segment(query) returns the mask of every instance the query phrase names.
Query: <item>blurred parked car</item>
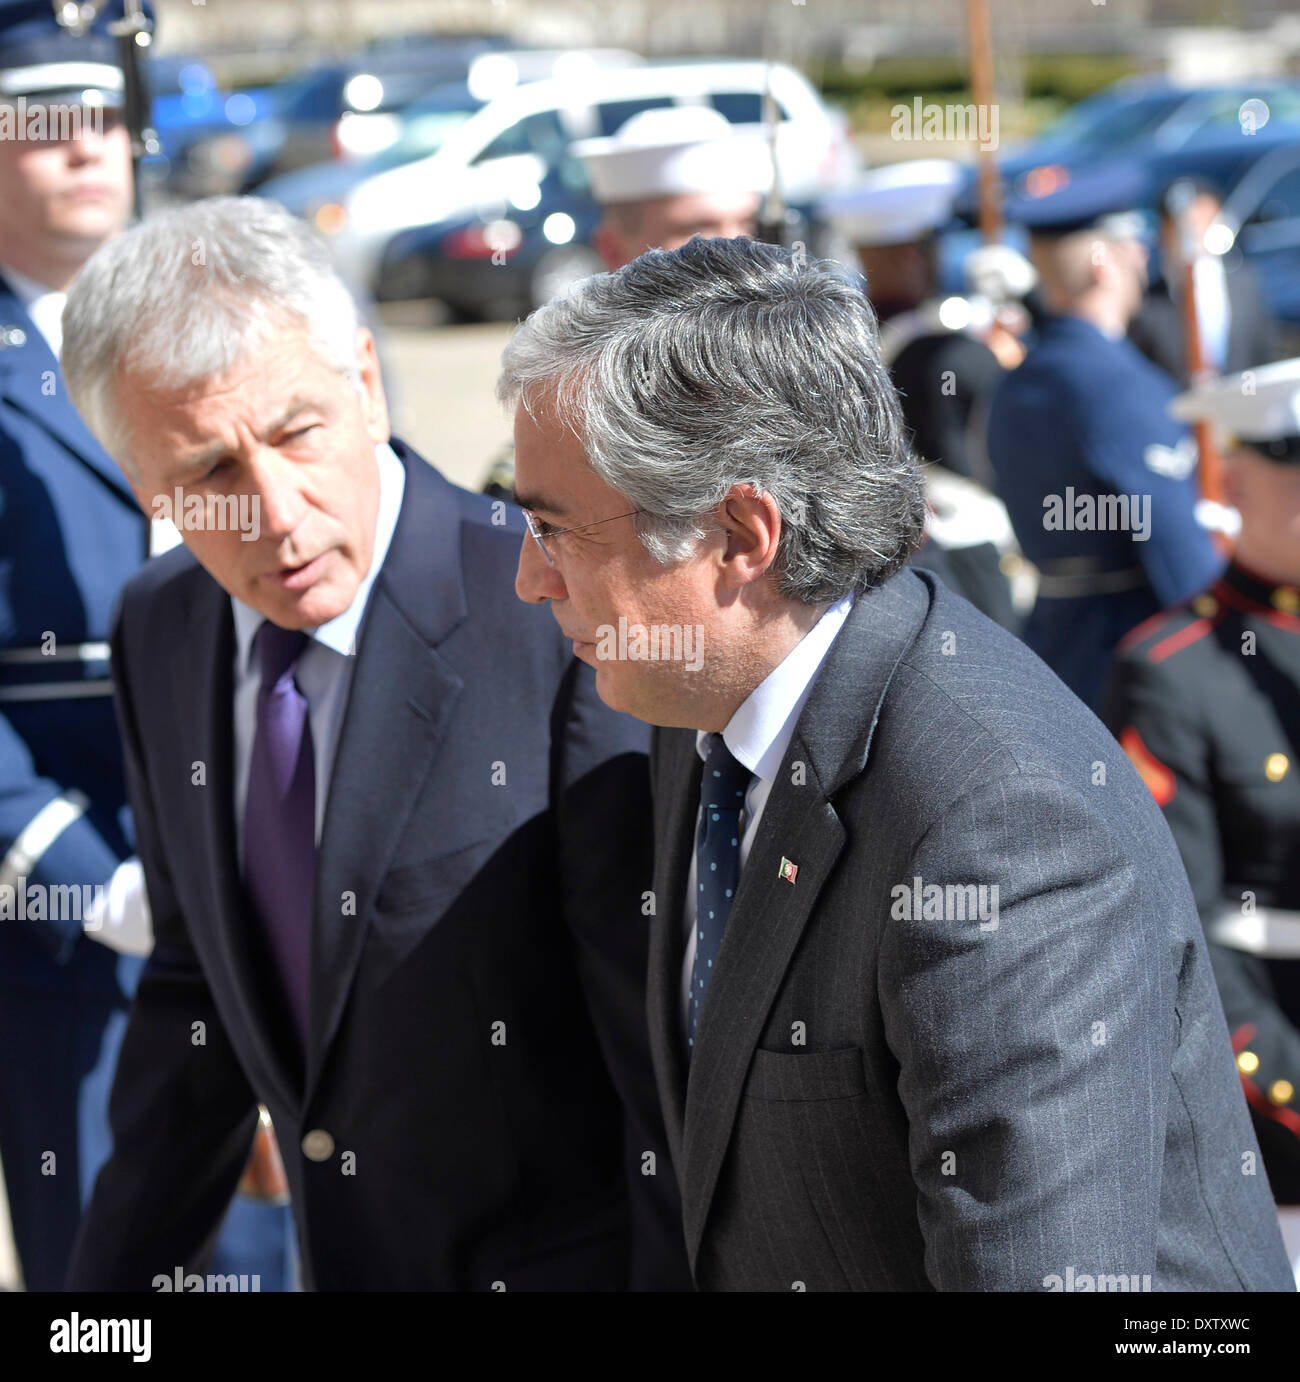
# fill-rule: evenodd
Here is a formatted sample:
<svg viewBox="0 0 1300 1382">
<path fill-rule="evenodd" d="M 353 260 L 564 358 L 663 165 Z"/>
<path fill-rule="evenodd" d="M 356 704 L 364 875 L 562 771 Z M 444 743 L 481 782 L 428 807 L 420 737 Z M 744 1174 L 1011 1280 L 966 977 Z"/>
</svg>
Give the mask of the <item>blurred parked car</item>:
<svg viewBox="0 0 1300 1382">
<path fill-rule="evenodd" d="M 146 70 L 151 99 L 151 124 L 159 138 L 161 153 L 149 159 L 146 175 L 151 182 L 170 184 L 175 190 L 184 191 L 184 179 L 192 147 L 238 131 L 269 115 L 274 107 L 274 89 L 268 87 L 223 91 L 207 64 L 189 55 L 169 55 L 151 59 Z"/>
<path fill-rule="evenodd" d="M 473 109 L 521 82 L 558 73 L 579 74 L 597 67 L 623 67 L 642 61 L 637 55 L 623 50 L 525 50 L 503 47 L 501 41 L 470 39 L 406 46 L 383 45 L 349 61 L 326 64 L 299 75 L 280 89 L 271 114 L 239 134 L 218 139 L 196 151 L 193 161 L 204 165 L 212 179 L 208 190 L 252 190 L 274 177 L 329 160 L 364 157 L 384 150 L 402 136 L 405 110 L 434 91 L 457 85 L 469 89 Z"/>
<path fill-rule="evenodd" d="M 1239 254 L 1256 267 L 1262 279 L 1267 302 L 1284 329 L 1288 354 L 1300 354 L 1300 138 L 1276 149 L 1255 163 L 1226 198 L 1220 217 L 1207 235 L 1207 245 L 1217 252 L 1227 255 Z"/>
<path fill-rule="evenodd" d="M 839 116 L 827 108 L 806 78 L 786 65 L 726 60 L 675 64 L 654 63 L 617 72 L 593 72 L 581 80 L 555 78 L 518 87 L 493 100 L 448 135 L 434 154 L 364 178 L 350 189 L 327 228 L 338 263 L 348 278 L 374 292 L 388 242 L 403 231 L 477 216 L 479 207 L 503 203 L 519 212 L 533 211 L 543 200 L 542 186 L 573 140 L 614 133 L 635 113 L 668 105 L 710 104 L 739 127 L 762 127 L 764 96 L 769 84 L 778 119 L 775 129 L 776 159 L 785 198 L 794 204 L 809 202 L 850 176 L 858 164 Z"/>
<path fill-rule="evenodd" d="M 1233 135 L 1249 137 L 1264 131 L 1270 123 L 1300 120 L 1300 85 L 1270 79 L 1197 87 L 1182 86 L 1154 78 L 1132 78 L 1120 82 L 1078 103 L 1029 144 L 1007 150 L 999 160 L 1001 176 L 1018 192 L 1033 192 L 1035 185 L 1048 185 L 1062 168 L 1073 169 L 1121 156 L 1153 157 L 1178 154 L 1200 145 L 1214 145 Z"/>
<path fill-rule="evenodd" d="M 528 209 L 501 202 L 479 207 L 471 216 L 457 215 L 436 223 L 400 232 L 388 243 L 377 273 L 376 293 L 380 301 L 432 298 L 444 303 L 458 320 L 514 319 L 562 292 L 573 282 L 603 269 L 603 263 L 589 241 L 602 213 L 590 194 L 586 171 L 580 161 L 566 155 L 554 164 L 539 185 L 540 199 Z"/>
<path fill-rule="evenodd" d="M 383 150 L 368 157 L 326 160 L 268 180 L 257 189 L 258 195 L 274 200 L 326 233 L 336 227 L 344 199 L 353 187 L 377 174 L 434 154 L 448 136 L 486 103 L 484 99 L 474 94 L 466 81 L 439 86 L 401 110 L 399 131 L 396 139 Z"/>
<path fill-rule="evenodd" d="M 242 130 L 225 132 L 194 144 L 188 152 L 187 184 L 193 195 L 251 191 L 272 176 L 342 155 L 374 152 L 396 136 L 399 124 L 396 112 L 440 84 L 465 81 L 475 59 L 495 51 L 491 39 L 441 41 L 409 49 L 387 49 L 310 68 L 271 90 L 270 110 Z"/>
<path fill-rule="evenodd" d="M 1220 118 L 1205 118 L 1192 129 L 1189 115 L 1176 138 L 1158 138 L 1155 131 L 1133 143 L 1121 142 L 1123 161 L 1138 161 L 1147 173 L 1138 209 L 1149 213 L 1148 241 L 1155 248 L 1155 215 L 1160 199 L 1173 182 L 1182 177 L 1202 178 L 1225 194 L 1244 180 L 1255 166 L 1300 144 L 1300 85 L 1269 86 L 1267 100 L 1260 95 L 1242 97 L 1235 87 L 1227 103 L 1216 107 Z M 977 218 L 975 169 L 969 167 L 955 206 L 959 219 L 941 235 L 941 281 L 947 291 L 959 291 L 966 255 L 983 240 L 973 224 Z M 1000 164 L 1005 192 L 1046 194 L 1067 183 L 1081 165 L 1068 163 L 1038 164 L 1028 173 L 1014 175 L 1014 165 Z M 1017 226 L 1007 226 L 1004 241 L 1023 252 L 1027 249 L 1027 238 Z M 1096 169 L 1107 159 L 1090 153 L 1087 163 Z M 1269 288 L 1269 268 L 1261 263 L 1267 292 Z M 1150 266 L 1153 276 L 1161 271 L 1157 257 Z"/>
</svg>

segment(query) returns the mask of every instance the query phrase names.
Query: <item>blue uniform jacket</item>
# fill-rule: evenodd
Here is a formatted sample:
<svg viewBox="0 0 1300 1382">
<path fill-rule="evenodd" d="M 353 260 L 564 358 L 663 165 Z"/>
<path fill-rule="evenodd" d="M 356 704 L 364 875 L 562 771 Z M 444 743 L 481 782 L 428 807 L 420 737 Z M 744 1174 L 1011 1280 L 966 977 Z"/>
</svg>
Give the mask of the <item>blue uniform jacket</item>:
<svg viewBox="0 0 1300 1382">
<path fill-rule="evenodd" d="M 1025 361 L 1000 384 L 991 404 L 987 447 L 1001 496 L 1026 557 L 1049 571 L 1065 560 L 1105 574 L 1132 570 L 1134 584 L 1125 590 L 1058 598 L 1041 593 L 1023 631 L 1025 640 L 1085 702 L 1095 701 L 1119 639 L 1130 629 L 1166 605 L 1183 601 L 1214 582 L 1221 564 L 1208 532 L 1196 521 L 1196 446 L 1184 426 L 1168 417 L 1167 406 L 1178 390 L 1172 379 L 1124 339 L 1112 339 L 1081 318 L 1048 317 Z M 1108 520 L 1098 498 L 1121 495 L 1137 497 L 1127 527 L 1095 525 Z"/>
<path fill-rule="evenodd" d="M 88 431 L 67 397 L 56 359 L 12 290 L 0 278 L 0 860 L 41 810 L 67 793 L 81 793 L 88 805 L 25 873 L 28 884 L 104 884 L 133 847 L 119 736 L 113 710 L 107 653 L 84 646 L 107 642 L 118 592 L 147 556 L 148 527 L 119 468 Z M 138 968 L 138 963 L 83 939 L 74 915 L 58 920 L 8 920 L 0 924 L 0 974 L 8 985 L 109 993 L 117 986 L 120 968 Z"/>
</svg>

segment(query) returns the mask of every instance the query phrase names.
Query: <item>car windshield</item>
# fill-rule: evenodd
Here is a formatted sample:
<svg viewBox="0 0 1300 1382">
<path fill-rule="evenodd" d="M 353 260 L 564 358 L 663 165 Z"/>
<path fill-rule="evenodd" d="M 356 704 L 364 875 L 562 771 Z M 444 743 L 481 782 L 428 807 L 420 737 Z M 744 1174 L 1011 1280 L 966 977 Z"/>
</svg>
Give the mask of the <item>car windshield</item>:
<svg viewBox="0 0 1300 1382">
<path fill-rule="evenodd" d="M 370 171 L 378 172 L 404 165 L 437 152 L 451 133 L 465 123 L 474 112 L 470 110 L 448 110 L 431 112 L 403 119 L 402 133 L 395 142 L 366 160 L 365 167 Z"/>
<path fill-rule="evenodd" d="M 1186 98 L 1183 94 L 1173 93 L 1166 95 L 1144 97 L 1118 102 L 1112 97 L 1102 102 L 1085 101 L 1067 113 L 1041 135 L 1042 142 L 1055 146 L 1085 147 L 1125 143 L 1150 132 L 1178 108 Z"/>
</svg>

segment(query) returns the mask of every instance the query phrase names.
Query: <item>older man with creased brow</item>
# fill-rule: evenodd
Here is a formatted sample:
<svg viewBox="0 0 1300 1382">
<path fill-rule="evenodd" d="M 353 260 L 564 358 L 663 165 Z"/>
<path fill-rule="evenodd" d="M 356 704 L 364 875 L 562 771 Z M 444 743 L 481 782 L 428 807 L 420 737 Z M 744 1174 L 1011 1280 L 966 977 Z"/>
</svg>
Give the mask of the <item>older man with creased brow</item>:
<svg viewBox="0 0 1300 1382">
<path fill-rule="evenodd" d="M 180 491 L 205 501 L 183 549 L 160 560 L 127 588 L 114 634 L 114 668 L 131 792 L 157 939 L 131 1018 L 113 1096 L 114 1154 L 99 1178 L 72 1268 L 73 1287 L 146 1287 L 202 1260 L 262 1101 L 280 1136 L 309 1288 L 471 1290 L 672 1288 L 684 1284 L 679 1223 L 659 1131 L 643 1018 L 649 826 L 643 728 L 605 708 L 549 620 L 508 597 L 521 522 L 506 506 L 459 490 L 391 434 L 373 342 L 315 236 L 277 206 L 254 199 L 214 199 L 170 212 L 130 231 L 87 264 L 65 311 L 65 365 L 72 398 L 127 473 L 142 509 Z"/>
</svg>

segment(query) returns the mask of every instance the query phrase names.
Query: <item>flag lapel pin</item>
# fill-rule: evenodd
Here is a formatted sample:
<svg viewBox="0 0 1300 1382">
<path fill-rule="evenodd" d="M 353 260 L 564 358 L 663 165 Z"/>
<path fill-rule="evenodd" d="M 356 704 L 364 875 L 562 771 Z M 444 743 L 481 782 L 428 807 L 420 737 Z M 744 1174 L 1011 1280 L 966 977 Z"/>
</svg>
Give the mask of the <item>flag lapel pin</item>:
<svg viewBox="0 0 1300 1382">
<path fill-rule="evenodd" d="M 779 877 L 793 885 L 796 883 L 798 866 L 787 858 L 782 857 L 779 869 Z"/>
</svg>

